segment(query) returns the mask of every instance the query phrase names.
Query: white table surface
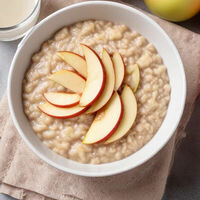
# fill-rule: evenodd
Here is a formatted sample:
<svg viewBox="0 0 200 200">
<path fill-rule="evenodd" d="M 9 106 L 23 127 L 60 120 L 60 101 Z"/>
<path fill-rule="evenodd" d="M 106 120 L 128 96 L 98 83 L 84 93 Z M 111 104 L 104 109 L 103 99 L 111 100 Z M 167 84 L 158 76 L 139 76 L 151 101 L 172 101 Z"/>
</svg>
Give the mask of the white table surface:
<svg viewBox="0 0 200 200">
<path fill-rule="evenodd" d="M 182 143 L 176 153 L 175 160 L 171 173 L 169 177 L 165 193 L 163 200 L 200 200 L 200 122 L 200 96 L 197 100 L 195 108 L 191 119 L 189 124 L 187 128 L 188 135 L 186 139 Z M 17 48 L 17 44 L 21 41 L 19 40 L 11 42 L 0 42 L 0 100 L 3 95 L 6 89 L 8 73 L 12 59 Z M 193 19 L 186 22 L 179 23 L 179 25 L 183 26 L 191 30 L 200 34 L 200 14 Z M 142 0 L 125 0 L 125 1 L 141 8 L 142 9 L 147 10 Z M 14 199 L 6 195 L 0 194 L 0 200 L 12 200 Z"/>
</svg>

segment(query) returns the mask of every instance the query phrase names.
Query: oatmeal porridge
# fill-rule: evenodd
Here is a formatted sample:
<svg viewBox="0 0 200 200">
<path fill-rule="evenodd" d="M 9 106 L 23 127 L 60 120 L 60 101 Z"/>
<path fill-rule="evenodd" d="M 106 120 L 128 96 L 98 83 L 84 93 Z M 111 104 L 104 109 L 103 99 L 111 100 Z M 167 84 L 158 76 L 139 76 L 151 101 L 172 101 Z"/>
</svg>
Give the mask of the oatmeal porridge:
<svg viewBox="0 0 200 200">
<path fill-rule="evenodd" d="M 142 147 L 152 138 L 159 128 L 166 114 L 170 97 L 170 86 L 166 66 L 164 66 L 162 59 L 152 44 L 147 41 L 143 36 L 133 30 L 122 24 L 115 24 L 111 22 L 96 20 L 91 20 L 80 22 L 61 29 L 50 39 L 44 43 L 39 51 L 32 56 L 32 62 L 25 75 L 23 82 L 23 97 L 24 111 L 34 131 L 43 143 L 45 145 L 56 153 L 69 159 L 83 163 L 99 164 L 104 163 L 111 162 L 122 159 L 134 153 Z M 71 51 L 83 55 L 80 43 L 86 44 L 92 48 L 100 55 L 104 47 L 111 55 L 117 50 L 123 58 L 125 65 L 125 76 L 123 85 L 128 84 L 133 90 L 134 86 L 133 72 L 135 64 L 139 65 L 140 75 L 140 82 L 135 95 L 137 102 L 137 116 L 133 125 L 126 135 L 117 141 L 109 144 L 102 143 L 96 144 L 83 144 L 82 141 L 91 125 L 93 121 L 95 114 L 87 114 L 83 113 L 75 117 L 67 119 L 59 119 L 46 115 L 38 109 L 39 105 L 45 102 L 43 94 L 47 92 L 72 92 L 61 85 L 53 81 L 48 78 L 51 74 L 60 70 L 69 70 L 73 71 L 75 70 L 55 54 L 59 51 Z"/>
</svg>

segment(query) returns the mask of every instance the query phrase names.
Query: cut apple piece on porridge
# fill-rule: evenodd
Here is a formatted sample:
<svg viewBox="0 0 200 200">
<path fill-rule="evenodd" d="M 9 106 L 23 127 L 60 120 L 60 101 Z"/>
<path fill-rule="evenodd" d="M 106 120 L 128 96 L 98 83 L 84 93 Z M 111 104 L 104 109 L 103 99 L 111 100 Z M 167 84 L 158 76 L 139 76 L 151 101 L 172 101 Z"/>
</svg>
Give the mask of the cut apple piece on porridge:
<svg viewBox="0 0 200 200">
<path fill-rule="evenodd" d="M 69 89 L 77 93 L 82 93 L 84 89 L 86 81 L 85 81 L 83 77 L 82 77 L 76 73 L 71 71 L 65 70 L 61 70 L 59 71 L 58 71 L 49 76 L 49 79 L 54 81 L 68 89 Z"/>
<path fill-rule="evenodd" d="M 87 78 L 84 90 L 83 89 L 82 95 L 80 101 L 80 105 L 83 106 L 88 106 L 98 99 L 102 92 L 104 88 L 105 82 L 105 71 L 104 66 L 101 60 L 95 51 L 93 50 L 89 47 L 83 44 L 81 44 L 84 55 L 86 60 L 87 66 Z"/>
<path fill-rule="evenodd" d="M 83 141 L 81 141 L 85 144 L 91 144 L 98 143 L 104 141 L 110 137 L 115 131 L 119 125 L 123 112 L 123 107 L 120 96 L 119 96 L 117 92 L 115 92 L 107 104 L 100 110 L 97 113 L 94 120 L 91 125 Z"/>
<path fill-rule="evenodd" d="M 118 127 L 114 134 L 107 140 L 106 140 L 105 144 L 107 144 L 115 141 L 118 140 L 124 136 L 131 128 L 136 118 L 137 112 L 137 104 L 136 99 L 132 90 L 128 85 L 125 85 L 125 86 L 122 92 L 121 96 L 123 107 L 123 113 L 122 118 Z"/>
<path fill-rule="evenodd" d="M 114 90 L 117 91 L 120 87 L 124 79 L 125 73 L 125 65 L 122 57 L 119 53 L 118 51 L 115 51 L 112 57 L 113 65 L 114 65 L 115 77 L 115 85 Z"/>
<path fill-rule="evenodd" d="M 139 85 L 140 79 L 140 72 L 138 64 L 134 64 L 133 67 L 133 71 L 131 76 L 132 76 L 131 82 L 132 80 L 132 85 L 131 85 L 133 89 L 134 92 L 136 92 Z"/>
<path fill-rule="evenodd" d="M 57 107 L 47 102 L 45 103 L 38 106 L 38 107 L 41 111 L 47 115 L 55 118 L 59 118 L 63 119 L 75 117 L 81 114 L 87 109 L 86 107 L 82 107 L 78 105 L 71 107 L 65 108 Z"/>
<path fill-rule="evenodd" d="M 78 104 L 80 99 L 80 95 L 71 93 L 59 92 L 50 92 L 48 93 L 44 93 L 44 96 L 47 101 L 51 104 L 59 107 L 70 107 L 74 106 Z"/>
<path fill-rule="evenodd" d="M 73 52 L 67 51 L 59 51 L 61 52 L 57 52 L 57 55 L 64 61 L 72 67 L 81 75 L 86 78 L 87 76 L 87 65 L 85 59 L 81 56 Z"/>
<path fill-rule="evenodd" d="M 104 65 L 105 69 L 106 76 L 106 80 L 105 84 L 104 89 L 101 95 L 98 99 L 98 100 L 94 102 L 91 106 L 86 112 L 87 113 L 93 113 L 97 111 L 103 107 L 109 100 L 111 97 L 113 93 L 115 81 L 115 77 L 113 65 L 111 58 L 108 52 L 104 49 L 103 48 L 102 57 L 102 61 Z"/>
</svg>

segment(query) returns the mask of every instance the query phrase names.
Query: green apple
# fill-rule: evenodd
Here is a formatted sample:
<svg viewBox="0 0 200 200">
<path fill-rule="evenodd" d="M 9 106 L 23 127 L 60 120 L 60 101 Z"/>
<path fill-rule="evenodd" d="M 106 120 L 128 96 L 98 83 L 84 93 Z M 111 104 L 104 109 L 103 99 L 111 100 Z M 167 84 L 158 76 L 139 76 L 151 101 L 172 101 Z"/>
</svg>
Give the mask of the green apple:
<svg viewBox="0 0 200 200">
<path fill-rule="evenodd" d="M 200 0 L 144 0 L 146 4 L 153 13 L 160 17 L 168 20 L 177 22 L 186 20 L 192 17 L 200 11 Z"/>
</svg>

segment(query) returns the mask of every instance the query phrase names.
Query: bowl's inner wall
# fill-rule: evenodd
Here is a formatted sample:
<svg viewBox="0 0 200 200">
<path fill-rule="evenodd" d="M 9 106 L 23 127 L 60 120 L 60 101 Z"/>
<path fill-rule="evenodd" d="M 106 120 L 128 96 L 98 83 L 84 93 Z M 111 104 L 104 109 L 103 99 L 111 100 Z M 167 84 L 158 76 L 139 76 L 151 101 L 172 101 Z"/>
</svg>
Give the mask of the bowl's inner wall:
<svg viewBox="0 0 200 200">
<path fill-rule="evenodd" d="M 72 173 L 76 173 L 82 175 L 98 176 L 107 175 L 120 172 L 130 168 L 135 167 L 151 157 L 154 154 L 168 141 L 176 127 L 182 113 L 185 99 L 185 77 L 181 62 L 175 48 L 164 32 L 160 28 L 160 27 L 138 11 L 132 9 L 126 6 L 119 5 L 121 4 L 100 2 L 101 3 L 90 3 L 82 4 L 82 6 L 75 6 L 71 8 L 65 8 L 39 23 L 34 30 L 20 44 L 12 64 L 12 70 L 9 81 L 11 105 L 14 114 L 17 120 L 14 120 L 19 132 L 34 152 L 38 154 L 43 159 L 58 168 Z M 32 129 L 23 111 L 21 94 L 22 82 L 24 74 L 28 67 L 33 53 L 38 51 L 42 43 L 54 35 L 54 33 L 64 26 L 72 24 L 76 22 L 85 20 L 87 19 L 98 19 L 111 21 L 124 24 L 135 30 L 145 36 L 149 41 L 153 43 L 162 57 L 165 65 L 167 66 L 171 87 L 171 98 L 168 109 L 168 112 L 160 128 L 152 140 L 148 143 L 140 150 L 134 154 L 120 161 L 98 165 L 82 164 L 69 160 L 58 155 L 46 148 L 40 141 Z"/>
</svg>

